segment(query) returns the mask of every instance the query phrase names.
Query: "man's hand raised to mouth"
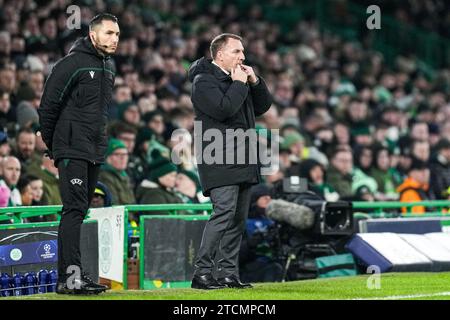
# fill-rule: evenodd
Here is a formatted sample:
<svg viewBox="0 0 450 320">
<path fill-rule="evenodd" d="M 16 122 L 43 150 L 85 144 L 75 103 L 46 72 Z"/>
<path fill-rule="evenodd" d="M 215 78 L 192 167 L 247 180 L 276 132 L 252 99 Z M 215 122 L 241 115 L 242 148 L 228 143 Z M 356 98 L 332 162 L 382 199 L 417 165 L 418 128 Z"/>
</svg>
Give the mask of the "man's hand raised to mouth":
<svg viewBox="0 0 450 320">
<path fill-rule="evenodd" d="M 258 79 L 254 72 L 253 68 L 249 66 L 245 65 L 240 65 L 241 69 L 246 73 L 248 77 L 248 81 L 252 84 L 254 84 L 258 82 Z"/>
<path fill-rule="evenodd" d="M 236 80 L 246 83 L 247 83 L 248 75 L 241 67 L 240 65 L 236 66 L 236 68 L 232 69 L 231 70 L 231 77 L 233 81 L 237 81 Z"/>
</svg>

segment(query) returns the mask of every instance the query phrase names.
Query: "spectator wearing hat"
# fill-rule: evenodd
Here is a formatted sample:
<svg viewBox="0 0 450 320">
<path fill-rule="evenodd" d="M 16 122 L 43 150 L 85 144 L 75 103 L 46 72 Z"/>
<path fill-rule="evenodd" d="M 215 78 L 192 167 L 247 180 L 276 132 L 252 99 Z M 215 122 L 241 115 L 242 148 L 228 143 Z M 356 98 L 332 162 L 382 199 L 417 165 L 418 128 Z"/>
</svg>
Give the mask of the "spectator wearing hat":
<svg viewBox="0 0 450 320">
<path fill-rule="evenodd" d="M 428 167 L 427 163 L 417 159 L 413 159 L 411 166 L 408 171 L 408 175 L 404 182 L 397 188 L 397 192 L 400 193 L 400 202 L 414 202 L 428 200 L 433 200 L 434 196 L 430 194 L 429 189 L 429 185 L 430 171 Z M 411 212 L 415 214 L 422 214 L 426 212 L 426 208 L 423 206 L 413 206 Z M 407 208 L 402 208 L 402 212 L 405 213 L 407 212 Z"/>
<path fill-rule="evenodd" d="M 192 170 L 187 170 L 180 168 L 176 177 L 175 189 L 179 194 L 184 203 L 201 203 L 206 202 L 210 199 L 202 195 L 200 181 L 197 173 Z"/>
<path fill-rule="evenodd" d="M 124 122 L 132 126 L 137 129 L 140 127 L 141 123 L 141 117 L 139 109 L 137 105 L 137 104 L 132 101 L 127 101 L 118 105 L 118 110 L 119 120 Z"/>
<path fill-rule="evenodd" d="M 175 109 L 177 104 L 177 95 L 175 91 L 168 87 L 164 87 L 164 88 L 159 89 L 156 93 L 158 100 L 158 106 L 160 110 L 166 113 L 168 113 Z"/>
<path fill-rule="evenodd" d="M 294 163 L 298 163 L 305 159 L 314 159 L 316 160 L 325 166 L 328 166 L 328 160 L 326 156 L 322 153 L 315 147 L 309 147 L 305 146 L 305 142 L 304 137 L 299 133 L 294 131 L 286 134 L 283 138 L 280 148 L 289 150 L 291 154 L 291 161 Z"/>
<path fill-rule="evenodd" d="M 351 129 L 352 141 L 352 145 L 357 146 L 371 146 L 373 143 L 373 137 L 369 126 L 365 125 L 367 126 L 361 126 L 354 128 Z"/>
<path fill-rule="evenodd" d="M 436 146 L 437 153 L 434 159 L 432 159 L 430 167 L 430 172 L 431 190 L 436 198 L 437 199 L 447 199 L 446 194 L 447 190 L 450 186 L 450 141 L 445 138 L 440 140 Z"/>
<path fill-rule="evenodd" d="M 144 175 L 145 165 L 141 157 L 138 156 L 133 153 L 136 147 L 137 135 L 137 130 L 132 126 L 123 122 L 117 122 L 115 125 L 111 126 L 111 135 L 115 138 L 119 139 L 126 145 L 127 149 L 129 155 L 127 168 L 126 170 L 131 182 L 134 192 L 138 184 L 142 181 Z"/>
<path fill-rule="evenodd" d="M 108 143 L 106 154 L 106 163 L 101 168 L 98 180 L 105 184 L 111 192 L 113 205 L 135 204 L 135 197 L 131 185 L 130 179 L 126 171 L 128 163 L 128 156 L 129 156 L 127 148 L 123 141 L 113 138 L 111 138 Z"/>
<path fill-rule="evenodd" d="M 21 128 L 31 125 L 33 123 L 39 122 L 39 117 L 37 109 L 39 106 L 40 98 L 37 92 L 43 92 L 41 91 L 35 91 L 38 89 L 33 89 L 30 84 L 25 84 L 18 88 L 17 98 L 19 102 L 17 106 L 16 115 L 19 126 Z M 39 87 L 39 84 L 35 85 Z"/>
<path fill-rule="evenodd" d="M 309 189 L 314 192 L 318 194 L 326 200 L 329 201 L 336 201 L 339 199 L 339 195 L 330 185 L 326 183 L 326 171 L 323 165 L 313 159 L 309 159 L 302 161 L 300 165 L 299 176 L 307 179 Z"/>
<path fill-rule="evenodd" d="M 95 208 L 110 207 L 112 204 L 112 197 L 111 193 L 106 185 L 98 181 L 95 188 L 94 193 L 94 195 L 91 201 L 90 206 L 91 208 Z"/>
<path fill-rule="evenodd" d="M 363 184 L 357 188 L 353 199 L 355 201 L 362 201 L 371 202 L 375 201 L 375 196 L 370 187 L 366 185 Z"/>
<path fill-rule="evenodd" d="M 149 174 L 148 179 L 143 180 L 136 192 L 136 196 L 138 204 L 159 204 L 182 203 L 182 199 L 177 194 L 174 190 L 176 185 L 177 169 L 175 164 L 161 154 L 160 150 L 155 149 L 152 153 L 153 161 L 149 167 Z M 163 214 L 168 213 L 165 211 L 151 211 L 155 214 Z"/>
</svg>

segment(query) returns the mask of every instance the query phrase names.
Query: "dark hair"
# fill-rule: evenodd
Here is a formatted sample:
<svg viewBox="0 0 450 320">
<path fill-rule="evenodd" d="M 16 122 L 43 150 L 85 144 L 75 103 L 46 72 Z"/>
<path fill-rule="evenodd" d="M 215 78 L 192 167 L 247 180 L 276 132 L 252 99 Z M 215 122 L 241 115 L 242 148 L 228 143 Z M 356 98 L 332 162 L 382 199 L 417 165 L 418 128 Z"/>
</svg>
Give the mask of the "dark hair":
<svg viewBox="0 0 450 320">
<path fill-rule="evenodd" d="M 26 133 L 34 135 L 36 133 L 31 129 L 33 128 L 27 127 L 24 127 L 20 128 L 16 135 L 16 138 L 17 140 L 22 133 Z"/>
<path fill-rule="evenodd" d="M 348 145 L 337 145 L 331 152 L 331 158 L 335 158 L 338 153 L 343 152 L 348 152 L 352 154 L 353 157 L 352 148 Z"/>
<path fill-rule="evenodd" d="M 101 13 L 92 18 L 92 19 L 89 24 L 89 30 L 92 31 L 94 27 L 102 23 L 102 21 L 106 20 L 107 21 L 111 21 L 117 23 L 118 23 L 118 19 L 114 15 L 107 13 Z"/>
<path fill-rule="evenodd" d="M 413 157 L 413 159 L 410 167 L 408 171 L 408 173 L 415 170 L 424 170 L 429 169 L 429 167 L 427 163 L 419 159 Z"/>
<path fill-rule="evenodd" d="M 215 37 L 212 41 L 210 45 L 210 52 L 213 59 L 215 59 L 216 56 L 218 51 L 224 47 L 230 38 L 236 39 L 242 41 L 242 37 L 239 36 L 234 34 L 228 33 L 224 33 Z"/>
<path fill-rule="evenodd" d="M 33 175 L 23 175 L 19 180 L 16 187 L 20 192 L 20 193 L 24 192 L 27 186 L 31 184 L 31 182 L 38 180 L 40 180 L 42 179 Z"/>
<path fill-rule="evenodd" d="M 125 83 L 121 84 L 115 85 L 113 90 L 115 94 L 120 88 L 128 88 L 130 87 L 126 84 Z"/>
<path fill-rule="evenodd" d="M 2 98 L 4 94 L 8 94 L 9 96 L 9 92 L 1 88 L 0 89 L 0 98 Z"/>
<path fill-rule="evenodd" d="M 126 133 L 130 133 L 136 135 L 137 135 L 137 129 L 127 123 L 121 122 L 117 122 L 117 123 L 111 126 L 111 135 L 115 138 L 120 139 L 118 138 L 121 134 Z"/>
<path fill-rule="evenodd" d="M 188 117 L 193 115 L 194 113 L 192 110 L 192 109 L 177 107 L 179 108 L 174 108 L 174 109 L 170 111 L 169 116 L 170 119 L 175 119 L 181 117 Z"/>
</svg>

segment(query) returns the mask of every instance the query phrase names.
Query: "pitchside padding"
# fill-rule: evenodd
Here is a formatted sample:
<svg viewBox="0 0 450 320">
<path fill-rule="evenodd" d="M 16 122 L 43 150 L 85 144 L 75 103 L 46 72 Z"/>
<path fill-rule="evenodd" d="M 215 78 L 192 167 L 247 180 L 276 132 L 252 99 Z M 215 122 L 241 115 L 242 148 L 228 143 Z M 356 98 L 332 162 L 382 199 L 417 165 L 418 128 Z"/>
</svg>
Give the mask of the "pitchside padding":
<svg viewBox="0 0 450 320">
<path fill-rule="evenodd" d="M 372 219 L 359 221 L 359 229 L 361 233 L 376 233 L 389 232 L 396 233 L 419 234 L 423 234 L 435 232 L 445 232 L 450 222 L 450 217 L 429 217 L 403 218 L 399 219 Z"/>
<path fill-rule="evenodd" d="M 46 223 L 30 223 L 6 225 L 0 225 L 0 273 L 6 272 L 10 275 L 14 274 L 18 272 L 24 273 L 33 271 L 37 273 L 40 269 L 57 269 L 57 245 L 58 227 L 59 223 L 55 222 L 50 222 Z M 93 279 L 98 279 L 98 233 L 96 221 L 86 221 L 82 224 L 81 231 L 81 258 L 84 269 L 90 274 Z"/>
</svg>

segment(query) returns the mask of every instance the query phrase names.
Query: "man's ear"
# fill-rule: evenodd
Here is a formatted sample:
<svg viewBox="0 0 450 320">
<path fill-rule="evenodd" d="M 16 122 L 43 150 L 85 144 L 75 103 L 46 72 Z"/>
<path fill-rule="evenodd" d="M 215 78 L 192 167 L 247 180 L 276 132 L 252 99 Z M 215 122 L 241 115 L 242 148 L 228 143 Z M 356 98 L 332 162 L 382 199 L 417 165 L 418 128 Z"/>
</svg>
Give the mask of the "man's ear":
<svg viewBox="0 0 450 320">
<path fill-rule="evenodd" d="M 95 36 L 96 38 L 96 32 L 94 31 L 89 31 L 89 37 L 91 41 L 91 42 L 95 43 L 97 42 Z"/>
<path fill-rule="evenodd" d="M 219 50 L 216 55 L 216 60 L 218 61 L 222 61 L 223 59 L 222 60 L 223 56 L 223 52 L 220 50 Z"/>
</svg>

